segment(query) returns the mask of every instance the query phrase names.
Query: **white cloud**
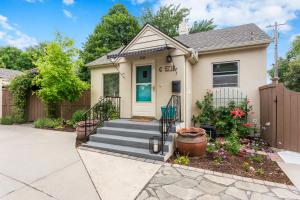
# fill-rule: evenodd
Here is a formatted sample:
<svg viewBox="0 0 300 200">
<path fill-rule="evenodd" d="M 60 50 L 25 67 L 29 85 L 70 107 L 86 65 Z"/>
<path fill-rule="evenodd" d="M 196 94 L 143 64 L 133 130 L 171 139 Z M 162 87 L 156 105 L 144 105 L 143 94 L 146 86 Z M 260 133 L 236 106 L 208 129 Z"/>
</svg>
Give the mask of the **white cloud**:
<svg viewBox="0 0 300 200">
<path fill-rule="evenodd" d="M 290 42 L 292 42 L 297 38 L 295 37 L 300 36 L 300 33 L 296 33 L 298 34 L 293 34 L 290 38 Z M 0 33 L 0 35 L 1 35 L 1 34 Z"/>
<path fill-rule="evenodd" d="M 5 44 L 19 48 L 23 49 L 27 47 L 35 45 L 38 43 L 36 39 L 24 33 L 17 29 L 14 25 L 10 24 L 6 16 L 0 15 L 0 40 L 4 42 Z"/>
<path fill-rule="evenodd" d="M 63 13 L 64 13 L 66 17 L 71 18 L 73 17 L 72 13 L 69 11 L 65 9 L 63 9 Z"/>
<path fill-rule="evenodd" d="M 142 4 L 148 1 L 152 1 L 150 0 L 131 0 L 132 4 Z"/>
<path fill-rule="evenodd" d="M 276 21 L 280 23 L 288 22 L 290 20 L 297 18 L 296 14 L 300 9 L 300 0 L 242 0 L 244 1 L 236 0 L 177 0 L 160 0 L 156 6 L 171 4 L 180 5 L 191 9 L 190 17 L 190 23 L 196 20 L 208 19 L 213 18 L 215 22 L 219 27 L 232 26 L 249 23 L 255 23 L 262 28 L 265 29 L 267 25 L 272 24 Z M 281 30 L 287 31 L 291 29 L 290 25 L 281 26 Z"/>
<path fill-rule="evenodd" d="M 63 0 L 63 3 L 66 5 L 70 5 L 74 4 L 74 0 Z"/>
<path fill-rule="evenodd" d="M 74 17 L 72 13 L 72 12 L 69 11 L 65 9 L 63 9 L 63 12 L 66 17 L 74 19 Z"/>
</svg>

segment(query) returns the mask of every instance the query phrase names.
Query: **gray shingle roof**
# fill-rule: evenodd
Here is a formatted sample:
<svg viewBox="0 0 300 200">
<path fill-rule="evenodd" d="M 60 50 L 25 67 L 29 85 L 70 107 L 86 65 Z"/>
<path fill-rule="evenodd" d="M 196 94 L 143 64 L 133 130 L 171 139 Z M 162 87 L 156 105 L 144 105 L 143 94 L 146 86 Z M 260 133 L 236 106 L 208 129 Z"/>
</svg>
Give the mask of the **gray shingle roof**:
<svg viewBox="0 0 300 200">
<path fill-rule="evenodd" d="M 21 71 L 9 69 L 4 68 L 0 68 L 0 77 L 5 80 L 7 81 L 11 80 L 22 73 Z"/>
<path fill-rule="evenodd" d="M 220 29 L 213 30 L 205 32 L 201 32 L 192 34 L 182 35 L 175 37 L 175 39 L 188 47 L 192 48 L 200 53 L 209 51 L 225 49 L 240 47 L 256 45 L 263 44 L 268 44 L 273 40 L 269 36 L 256 25 L 252 23 L 251 24 L 247 24 L 228 28 Z M 107 54 L 86 65 L 87 66 L 93 66 L 109 64 L 111 63 L 109 59 L 107 59 Z M 120 48 L 113 51 L 108 54 L 115 54 L 120 52 L 124 48 L 120 46 Z"/>
<path fill-rule="evenodd" d="M 238 47 L 254 45 L 261 44 L 267 44 L 272 41 L 270 37 L 263 31 L 259 27 L 252 23 L 223 29 L 218 29 L 205 32 L 201 32 L 187 35 L 181 35 L 174 38 L 184 44 L 200 52 L 222 49 Z"/>
</svg>

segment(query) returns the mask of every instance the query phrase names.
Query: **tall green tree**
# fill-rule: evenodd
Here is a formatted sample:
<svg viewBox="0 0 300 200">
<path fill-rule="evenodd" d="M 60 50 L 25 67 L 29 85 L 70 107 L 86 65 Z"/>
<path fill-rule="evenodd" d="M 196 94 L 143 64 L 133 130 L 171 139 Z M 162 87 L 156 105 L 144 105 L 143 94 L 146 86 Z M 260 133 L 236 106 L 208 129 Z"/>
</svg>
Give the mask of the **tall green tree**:
<svg viewBox="0 0 300 200">
<path fill-rule="evenodd" d="M 0 50 L 0 67 L 3 68 L 18 70 L 22 71 L 28 69 L 32 68 L 33 65 L 30 59 L 26 54 L 26 53 L 19 49 L 14 47 L 8 47 L 1 47 Z"/>
<path fill-rule="evenodd" d="M 46 103 L 49 105 L 51 104 L 60 102 L 64 100 L 73 101 L 77 99 L 85 89 L 89 88 L 88 87 L 87 83 L 80 80 L 76 75 L 76 71 L 81 64 L 82 63 L 81 59 L 78 59 L 79 54 L 79 50 L 74 47 L 74 41 L 67 37 L 63 37 L 58 33 L 56 36 L 56 40 L 48 43 L 45 47 L 44 54 L 35 63 L 38 68 L 38 75 L 34 77 L 33 82 L 39 88 L 36 92 L 39 97 Z"/>
<path fill-rule="evenodd" d="M 151 8 L 147 8 L 142 11 L 142 13 L 141 20 L 143 24 L 150 23 L 150 24 L 155 26 L 160 30 L 166 34 L 172 37 L 176 36 L 178 35 L 178 31 L 179 25 L 190 13 L 189 9 L 185 8 L 180 8 L 180 4 L 176 6 L 172 4 L 170 5 L 166 5 L 159 8 L 156 12 Z"/>
<path fill-rule="evenodd" d="M 298 36 L 293 40 L 291 48 L 288 52 L 287 51 L 286 58 L 280 58 L 278 62 L 278 70 L 279 82 L 281 82 L 288 88 L 295 91 L 299 91 L 300 93 L 300 36 Z M 274 75 L 274 69 L 270 69 L 272 70 L 269 70 L 269 74 L 273 79 Z"/>
<path fill-rule="evenodd" d="M 120 4 L 115 4 L 108 12 L 107 14 L 103 16 L 99 24 L 97 24 L 92 34 L 88 37 L 87 41 L 83 44 L 83 50 L 80 55 L 83 60 L 84 64 L 88 63 L 108 53 L 109 52 L 129 43 L 137 33 L 140 28 L 138 21 L 133 15 L 131 15 L 124 5 Z M 84 79 L 88 79 L 86 67 L 82 66 L 80 76 Z"/>
<path fill-rule="evenodd" d="M 215 29 L 218 26 L 214 24 L 214 20 L 212 19 L 208 19 L 210 20 L 195 21 L 189 31 L 190 34 L 199 32 L 203 32 Z"/>
</svg>

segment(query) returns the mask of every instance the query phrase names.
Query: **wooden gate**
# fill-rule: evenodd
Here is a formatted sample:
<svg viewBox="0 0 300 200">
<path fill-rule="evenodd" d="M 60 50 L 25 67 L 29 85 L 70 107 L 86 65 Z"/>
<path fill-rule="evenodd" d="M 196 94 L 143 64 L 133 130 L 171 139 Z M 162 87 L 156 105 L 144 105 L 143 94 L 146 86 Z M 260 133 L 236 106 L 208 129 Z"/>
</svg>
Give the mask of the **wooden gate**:
<svg viewBox="0 0 300 200">
<path fill-rule="evenodd" d="M 8 88 L 7 87 L 3 87 L 2 90 L 2 114 L 3 118 L 5 116 L 12 115 L 13 107 L 12 100 L 12 96 L 9 92 Z"/>
<path fill-rule="evenodd" d="M 260 114 L 262 130 L 262 137 L 268 141 L 271 145 L 278 148 L 283 149 L 300 152 L 300 92 L 291 91 L 284 87 L 283 84 L 272 84 L 260 87 L 260 104 L 261 109 Z"/>
</svg>

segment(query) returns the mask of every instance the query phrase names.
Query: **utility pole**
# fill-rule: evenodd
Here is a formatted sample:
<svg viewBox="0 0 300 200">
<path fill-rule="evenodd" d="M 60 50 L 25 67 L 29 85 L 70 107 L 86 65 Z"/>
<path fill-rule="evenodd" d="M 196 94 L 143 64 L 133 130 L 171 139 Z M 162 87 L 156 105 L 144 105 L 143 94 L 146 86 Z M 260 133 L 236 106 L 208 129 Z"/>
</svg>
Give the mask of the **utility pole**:
<svg viewBox="0 0 300 200">
<path fill-rule="evenodd" d="M 278 32 L 279 28 L 277 27 L 284 25 L 285 25 L 285 23 L 281 24 L 279 24 L 276 22 L 275 21 L 274 25 L 270 25 L 265 28 L 273 28 L 273 32 L 274 46 L 274 76 L 273 80 L 274 82 L 278 82 L 279 77 L 278 76 Z"/>
</svg>

